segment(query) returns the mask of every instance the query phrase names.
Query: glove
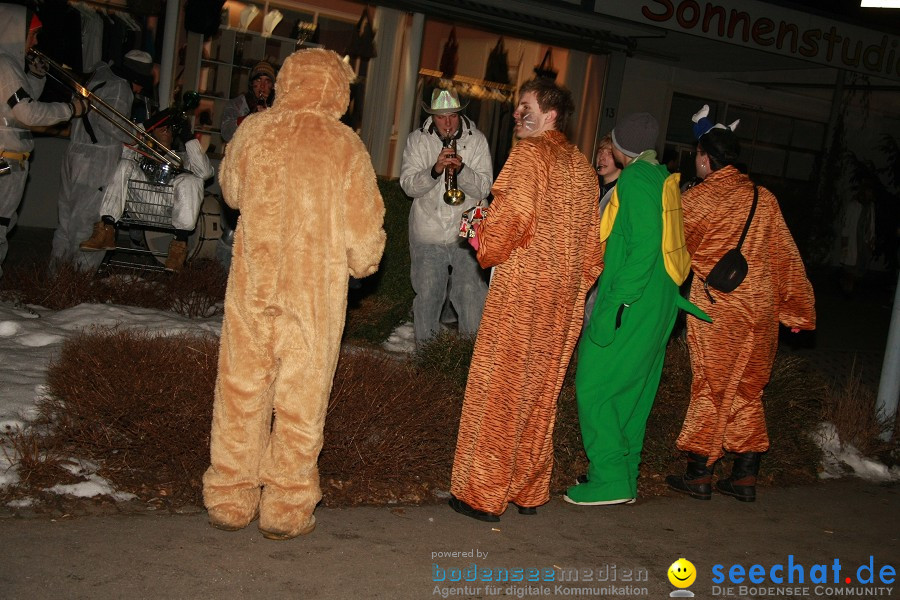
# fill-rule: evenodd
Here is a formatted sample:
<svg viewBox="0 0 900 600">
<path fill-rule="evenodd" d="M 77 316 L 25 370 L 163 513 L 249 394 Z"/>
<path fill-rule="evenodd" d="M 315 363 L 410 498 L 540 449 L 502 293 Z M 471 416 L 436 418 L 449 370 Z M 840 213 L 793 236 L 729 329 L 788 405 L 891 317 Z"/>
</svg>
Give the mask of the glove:
<svg viewBox="0 0 900 600">
<path fill-rule="evenodd" d="M 72 118 L 79 118 L 86 114 L 90 109 L 90 105 L 84 98 L 79 95 L 74 95 L 70 103 L 73 111 Z"/>
</svg>

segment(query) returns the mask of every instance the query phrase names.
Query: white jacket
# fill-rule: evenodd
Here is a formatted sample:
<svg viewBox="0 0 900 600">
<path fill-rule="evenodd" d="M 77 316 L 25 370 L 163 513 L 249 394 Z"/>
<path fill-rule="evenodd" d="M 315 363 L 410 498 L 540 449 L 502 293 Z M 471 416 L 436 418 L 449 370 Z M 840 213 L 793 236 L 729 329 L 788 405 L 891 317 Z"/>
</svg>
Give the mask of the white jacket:
<svg viewBox="0 0 900 600">
<path fill-rule="evenodd" d="M 488 196 L 492 183 L 493 175 L 490 151 L 485 137 L 470 119 L 460 116 L 461 135 L 457 141 L 457 154 L 461 157 L 464 167 L 457 176 L 457 187 L 466 194 L 465 201 L 456 207 L 443 202 L 444 186 L 443 173 L 436 179 L 430 174 L 443 146 L 441 139 L 436 131 L 432 131 L 432 117 L 428 118 L 422 127 L 410 133 L 407 138 L 402 160 L 400 183 L 404 192 L 413 199 L 409 220 L 409 235 L 411 243 L 448 245 L 457 242 L 462 213 Z"/>
<path fill-rule="evenodd" d="M 43 91 L 44 80 L 25 73 L 24 65 L 27 28 L 25 6 L 0 4 L 0 151 L 29 152 L 34 148 L 33 138 L 28 126 L 50 125 L 67 120 L 72 117 L 72 106 L 68 103 L 45 103 L 36 101 Z"/>
</svg>

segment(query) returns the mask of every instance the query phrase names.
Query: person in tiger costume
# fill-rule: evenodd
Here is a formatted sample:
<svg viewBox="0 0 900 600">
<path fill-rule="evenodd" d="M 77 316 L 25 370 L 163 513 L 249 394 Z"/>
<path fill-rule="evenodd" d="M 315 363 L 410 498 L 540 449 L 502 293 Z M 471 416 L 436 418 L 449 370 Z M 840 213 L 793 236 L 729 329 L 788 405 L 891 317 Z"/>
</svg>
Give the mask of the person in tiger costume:
<svg viewBox="0 0 900 600">
<path fill-rule="evenodd" d="M 471 241 L 481 267 L 494 267 L 468 377 L 452 474 L 450 507 L 463 515 L 485 521 L 497 521 L 511 501 L 522 514 L 535 514 L 536 507 L 549 501 L 549 484 L 553 460 L 552 436 L 558 395 L 580 331 L 586 294 L 600 272 L 602 253 L 598 238 L 599 216 L 597 205 L 599 185 L 588 159 L 563 134 L 574 105 L 569 92 L 548 80 L 533 80 L 521 86 L 519 103 L 514 113 L 516 135 L 519 139 L 492 188 L 493 201 Z"/>
<path fill-rule="evenodd" d="M 731 293 L 723 293 L 703 284 L 711 269 L 726 252 L 735 248 L 750 214 L 755 184 L 734 166 L 740 155 L 740 143 L 733 130 L 737 122 L 726 128 L 707 119 L 708 106 L 694 115 L 696 143 L 695 167 L 701 182 L 684 193 L 683 201 L 685 236 L 694 275 L 689 298 L 713 318 L 712 324 L 688 321 L 687 335 L 692 373 L 691 401 L 676 446 L 688 455 L 685 474 L 665 477 L 670 488 L 704 501 L 711 498 L 714 463 L 727 451 L 736 454 L 729 478 L 717 480 L 716 490 L 745 502 L 754 502 L 761 455 L 770 447 L 762 401 L 763 388 L 769 382 L 777 348 L 780 321 L 794 333 L 815 328 L 814 294 L 798 250 L 784 221 L 776 197 L 767 189 L 757 185 L 757 204 L 740 251 L 749 266 L 746 277 Z"/>
</svg>

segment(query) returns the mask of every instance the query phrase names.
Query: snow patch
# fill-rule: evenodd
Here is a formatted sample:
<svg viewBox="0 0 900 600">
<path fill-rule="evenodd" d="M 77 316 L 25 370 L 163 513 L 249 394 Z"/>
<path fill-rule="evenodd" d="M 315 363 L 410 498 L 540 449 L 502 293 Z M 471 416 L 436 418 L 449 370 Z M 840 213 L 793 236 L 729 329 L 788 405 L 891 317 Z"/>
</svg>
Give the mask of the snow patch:
<svg viewBox="0 0 900 600">
<path fill-rule="evenodd" d="M 885 482 L 900 481 L 900 467 L 896 466 L 889 468 L 882 463 L 864 456 L 851 444 L 842 444 L 834 425 L 828 422 L 823 422 L 818 427 L 813 437 L 817 444 L 823 451 L 823 470 L 819 477 L 825 479 L 842 477 L 849 473 L 867 481 L 878 482 Z"/>
<path fill-rule="evenodd" d="M 410 322 L 405 322 L 398 326 L 390 335 L 386 341 L 382 344 L 382 348 L 388 351 L 394 352 L 411 354 L 415 352 L 415 338 L 413 324 Z"/>
<path fill-rule="evenodd" d="M 137 498 L 134 494 L 116 491 L 109 481 L 95 474 L 88 475 L 87 481 L 71 484 L 59 484 L 49 488 L 45 488 L 45 491 L 62 495 L 69 495 L 77 497 L 92 497 L 104 495 L 110 496 L 117 501 L 125 501 Z"/>
</svg>

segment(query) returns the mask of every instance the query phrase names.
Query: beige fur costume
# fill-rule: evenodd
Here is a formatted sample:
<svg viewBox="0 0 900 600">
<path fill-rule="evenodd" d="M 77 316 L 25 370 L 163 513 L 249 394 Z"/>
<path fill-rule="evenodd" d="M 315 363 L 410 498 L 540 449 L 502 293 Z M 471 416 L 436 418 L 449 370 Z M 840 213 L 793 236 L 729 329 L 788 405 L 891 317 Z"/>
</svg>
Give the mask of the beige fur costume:
<svg viewBox="0 0 900 600">
<path fill-rule="evenodd" d="M 352 71 L 334 52 L 318 49 L 298 51 L 287 58 L 276 80 L 276 100 L 272 109 L 247 117 L 229 144 L 220 169 L 220 180 L 226 203 L 241 211 L 226 294 L 211 435 L 211 465 L 204 476 L 204 498 L 212 525 L 227 530 L 243 528 L 259 515 L 259 528 L 268 538 L 285 539 L 310 532 L 315 526 L 314 509 L 321 497 L 317 461 L 323 442 L 323 427 L 345 321 L 349 275 L 362 278 L 376 271 L 385 245 L 384 208 L 369 155 L 357 135 L 338 120 L 347 108 Z"/>
</svg>

